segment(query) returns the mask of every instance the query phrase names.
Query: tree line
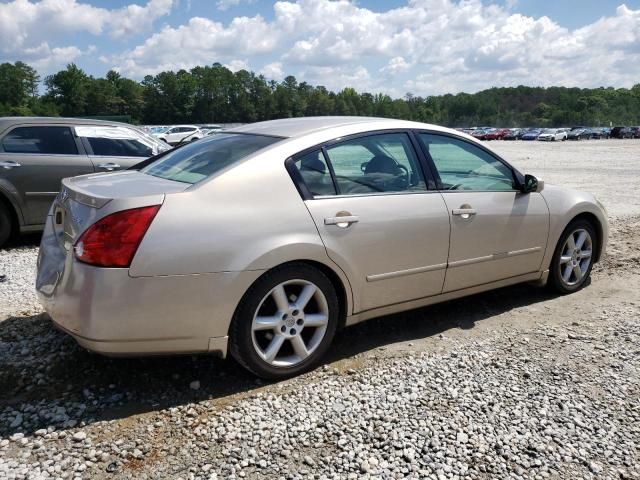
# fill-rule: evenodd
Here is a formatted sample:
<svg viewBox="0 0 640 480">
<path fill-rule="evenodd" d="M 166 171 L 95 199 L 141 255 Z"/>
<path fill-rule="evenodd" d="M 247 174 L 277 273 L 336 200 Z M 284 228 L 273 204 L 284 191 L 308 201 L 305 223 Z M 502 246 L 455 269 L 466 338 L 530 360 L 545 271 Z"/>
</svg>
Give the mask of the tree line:
<svg viewBox="0 0 640 480">
<path fill-rule="evenodd" d="M 492 88 L 471 94 L 463 93 L 421 97 L 408 93 L 400 99 L 384 94 L 359 93 L 353 88 L 345 88 L 339 92 L 297 81 L 294 76 L 288 76 L 281 82 L 270 80 L 261 75 L 245 70 L 233 72 L 217 62 L 210 66 L 199 66 L 190 70 L 168 71 L 146 76 L 141 82 L 126 78 L 111 69 L 103 79 L 91 76 L 73 64 L 41 80 L 36 70 L 22 62 L 0 64 L 0 116 L 128 116 L 133 123 L 151 124 L 251 122 L 288 117 L 327 115 L 359 115 L 406 119 L 449 126 L 547 126 L 590 125 L 597 126 L 613 124 L 640 125 L 640 82 L 629 89 L 621 88 L 512 87 Z"/>
</svg>

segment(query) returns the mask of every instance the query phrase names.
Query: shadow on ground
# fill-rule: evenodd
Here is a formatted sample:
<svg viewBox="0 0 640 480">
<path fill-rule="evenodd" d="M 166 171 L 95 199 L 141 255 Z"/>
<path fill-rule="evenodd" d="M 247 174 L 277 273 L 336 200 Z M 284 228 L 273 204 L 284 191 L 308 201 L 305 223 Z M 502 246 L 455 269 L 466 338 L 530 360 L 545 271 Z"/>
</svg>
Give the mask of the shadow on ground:
<svg viewBox="0 0 640 480">
<path fill-rule="evenodd" d="M 71 427 L 81 422 L 88 424 L 98 420 L 114 419 L 207 399 L 222 399 L 233 394 L 250 391 L 265 384 L 230 360 L 225 361 L 209 356 L 156 357 L 136 359 L 114 359 L 92 354 L 78 347 L 72 339 L 54 328 L 46 314 L 12 318 L 0 323 L 0 413 L 9 422 L 0 422 L 0 437 L 23 431 L 27 436 L 40 428 L 53 425 L 59 428 Z M 473 296 L 465 299 L 372 320 L 340 331 L 324 363 L 330 363 L 373 349 L 398 342 L 421 339 L 454 329 L 471 329 L 475 323 L 515 308 L 549 299 L 550 295 L 543 289 L 520 285 Z M 11 427 L 11 418 L 24 409 L 38 414 L 24 415 L 29 419 Z M 197 380 L 201 383 L 198 390 L 190 389 L 190 383 Z"/>
<path fill-rule="evenodd" d="M 23 247 L 38 247 L 40 243 L 42 235 L 41 233 L 26 233 L 28 234 L 23 234 L 12 239 L 5 245 L 1 248 L 5 250 L 10 250 Z"/>
</svg>

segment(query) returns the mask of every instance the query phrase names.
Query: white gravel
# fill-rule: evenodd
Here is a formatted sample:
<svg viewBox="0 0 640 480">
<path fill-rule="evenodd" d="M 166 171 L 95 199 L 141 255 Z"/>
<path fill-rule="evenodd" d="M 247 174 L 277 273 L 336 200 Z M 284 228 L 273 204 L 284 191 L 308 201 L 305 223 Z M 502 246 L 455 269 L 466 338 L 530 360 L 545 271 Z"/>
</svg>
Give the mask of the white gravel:
<svg viewBox="0 0 640 480">
<path fill-rule="evenodd" d="M 365 323 L 341 332 L 324 368 L 281 384 L 262 384 L 235 364 L 206 357 L 111 359 L 89 354 L 53 327 L 32 294 L 37 247 L 29 240 L 20 247 L 0 251 L 0 271 L 8 280 L 0 285 L 0 478 L 176 478 L 185 479 L 268 478 L 473 478 L 564 478 L 640 478 L 640 273 L 640 201 L 626 192 L 611 191 L 618 181 L 637 192 L 640 166 L 630 163 L 637 150 L 631 149 L 623 159 L 624 175 L 615 168 L 601 169 L 598 194 L 615 214 L 608 257 L 596 268 L 592 284 L 577 294 L 557 298 L 530 286 L 519 286 Z M 579 184 L 579 161 L 593 166 L 608 154 L 610 141 L 554 144 L 494 142 L 493 146 L 523 157 L 521 166 L 529 171 L 544 160 L 540 155 L 583 148 L 581 160 L 564 160 L 563 168 L 547 168 L 546 181 Z M 591 186 L 594 174 L 587 173 L 584 180 Z M 625 150 L 628 141 L 614 144 Z"/>
<path fill-rule="evenodd" d="M 0 281 L 0 320 L 10 315 L 27 315 L 37 313 L 42 310 L 39 304 L 34 290 L 36 261 L 38 252 L 37 248 L 30 246 L 24 246 L 7 250 L 0 248 L 0 277 L 4 276 L 4 281 Z"/>
</svg>

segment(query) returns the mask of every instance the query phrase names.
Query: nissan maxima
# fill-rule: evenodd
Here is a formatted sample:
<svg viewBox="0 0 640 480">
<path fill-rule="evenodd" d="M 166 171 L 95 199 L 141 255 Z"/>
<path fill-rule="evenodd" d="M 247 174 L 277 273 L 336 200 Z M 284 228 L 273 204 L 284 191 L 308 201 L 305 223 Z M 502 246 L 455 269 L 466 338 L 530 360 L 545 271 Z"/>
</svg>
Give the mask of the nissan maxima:
<svg viewBox="0 0 640 480">
<path fill-rule="evenodd" d="M 237 127 L 151 158 L 134 170 L 86 175 L 66 179 L 47 217 L 38 260 L 37 289 L 40 299 L 55 324 L 89 350 L 110 355 L 209 353 L 232 357 L 258 376 L 275 379 L 297 374 L 318 365 L 343 327 L 376 317 L 523 282 L 545 284 L 563 295 L 583 288 L 607 244 L 608 224 L 604 207 L 589 193 L 548 185 L 531 174 L 527 176 L 473 137 L 451 129 L 407 121 L 353 117 L 319 117 L 269 121 Z"/>
</svg>

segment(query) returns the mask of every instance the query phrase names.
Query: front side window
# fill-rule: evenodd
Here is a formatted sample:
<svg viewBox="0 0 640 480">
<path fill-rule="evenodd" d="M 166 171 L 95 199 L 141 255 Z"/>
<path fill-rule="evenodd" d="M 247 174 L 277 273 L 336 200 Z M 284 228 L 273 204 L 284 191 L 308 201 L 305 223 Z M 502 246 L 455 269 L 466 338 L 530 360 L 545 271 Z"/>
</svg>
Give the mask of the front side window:
<svg viewBox="0 0 640 480">
<path fill-rule="evenodd" d="M 422 191 L 426 190 L 426 184 L 408 135 L 404 133 L 387 133 L 355 138 L 326 148 L 327 155 L 334 171 L 337 190 L 339 195 L 352 195 L 391 192 L 401 192 Z"/>
<path fill-rule="evenodd" d="M 515 190 L 513 173 L 511 169 L 487 152 L 469 142 L 442 135 L 421 133 L 417 135 L 424 149 L 432 159 L 440 179 L 440 188 L 444 190 L 506 191 Z"/>
<path fill-rule="evenodd" d="M 166 145 L 151 137 L 138 132 L 130 128 L 115 126 L 79 126 L 75 128 L 77 136 L 86 139 L 94 155 L 103 156 L 140 157 L 149 157 L 158 153 L 166 149 Z"/>
<path fill-rule="evenodd" d="M 211 176 L 227 167 L 236 163 L 254 153 L 281 140 L 280 138 L 260 135 L 224 133 L 209 136 L 200 141 L 191 143 L 170 152 L 141 170 L 144 173 L 158 177 L 181 182 L 194 184 Z"/>
<path fill-rule="evenodd" d="M 2 141 L 2 145 L 4 152 L 11 153 L 56 154 L 78 155 L 78 152 L 74 137 L 69 127 L 57 126 L 30 126 L 26 127 L 18 127 L 14 129 L 5 136 Z"/>
</svg>

